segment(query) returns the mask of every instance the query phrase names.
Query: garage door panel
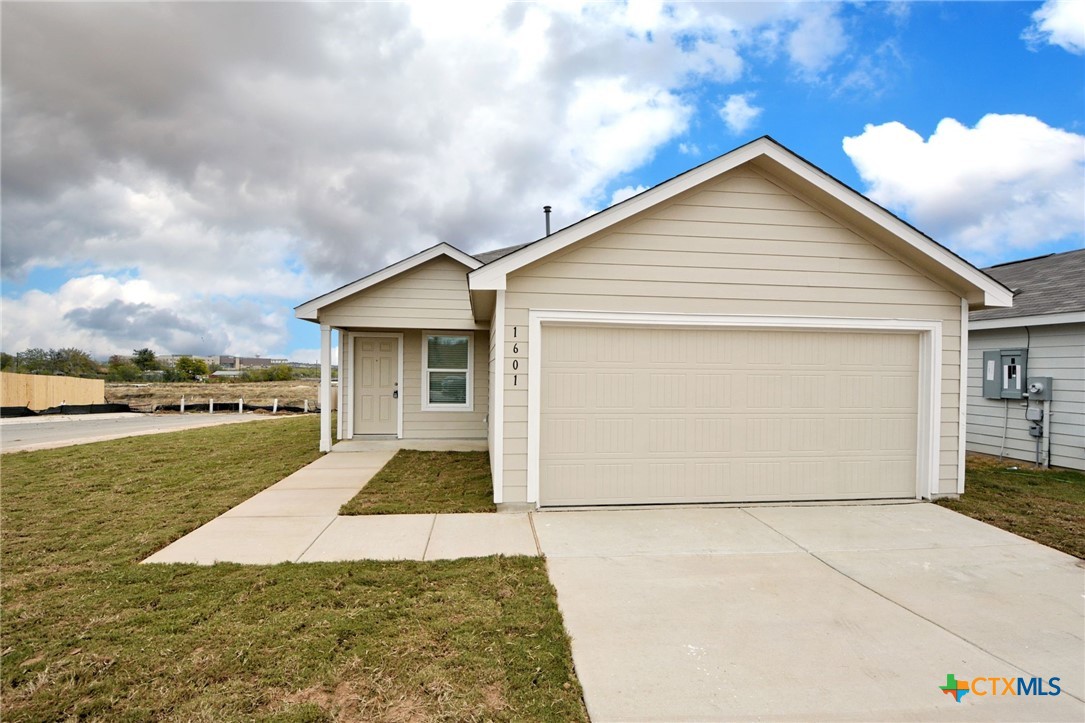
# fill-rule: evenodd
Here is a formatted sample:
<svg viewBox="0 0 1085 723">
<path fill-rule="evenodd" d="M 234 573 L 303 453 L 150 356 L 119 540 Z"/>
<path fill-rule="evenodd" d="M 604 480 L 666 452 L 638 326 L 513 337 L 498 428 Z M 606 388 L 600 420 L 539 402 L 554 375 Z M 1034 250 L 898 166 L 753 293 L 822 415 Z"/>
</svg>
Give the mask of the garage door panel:
<svg viewBox="0 0 1085 723">
<path fill-rule="evenodd" d="M 909 497 L 915 496 L 919 336 L 908 334 L 757 330 L 660 329 L 579 326 L 545 327 L 543 333 L 544 358 L 541 377 L 540 496 L 543 505 L 559 505 Z"/>
</svg>

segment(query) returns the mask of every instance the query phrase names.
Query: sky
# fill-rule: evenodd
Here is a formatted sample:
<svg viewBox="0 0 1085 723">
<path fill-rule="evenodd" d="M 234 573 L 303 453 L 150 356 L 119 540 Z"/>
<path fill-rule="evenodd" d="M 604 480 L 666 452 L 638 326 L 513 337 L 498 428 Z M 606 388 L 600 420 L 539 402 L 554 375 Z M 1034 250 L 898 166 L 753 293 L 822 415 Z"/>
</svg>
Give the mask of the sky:
<svg viewBox="0 0 1085 723">
<path fill-rule="evenodd" d="M 264 355 L 316 362 L 319 328 L 292 318 L 294 306 L 443 240 L 469 253 L 535 240 L 544 233 L 543 205 L 552 205 L 555 230 L 765 134 L 892 211 L 978 266 L 1085 247 L 1085 0 L 1002 2 L 585 3 L 565 0 L 551 3 L 6 3 L 0 4 L 2 349 L 79 347 L 101 358 L 145 347 L 164 353 Z"/>
</svg>

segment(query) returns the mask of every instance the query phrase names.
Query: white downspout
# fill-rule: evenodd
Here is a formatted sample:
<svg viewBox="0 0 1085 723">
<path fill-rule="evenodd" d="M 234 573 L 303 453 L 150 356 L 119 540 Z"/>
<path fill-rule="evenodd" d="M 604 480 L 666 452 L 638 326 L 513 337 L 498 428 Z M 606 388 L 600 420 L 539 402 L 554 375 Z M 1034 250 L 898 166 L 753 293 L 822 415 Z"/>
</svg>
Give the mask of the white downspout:
<svg viewBox="0 0 1085 723">
<path fill-rule="evenodd" d="M 961 298 L 961 307 L 959 393 L 957 483 L 957 494 L 963 494 L 965 487 L 967 433 L 967 404 L 969 360 L 969 312 L 967 299 Z"/>
</svg>

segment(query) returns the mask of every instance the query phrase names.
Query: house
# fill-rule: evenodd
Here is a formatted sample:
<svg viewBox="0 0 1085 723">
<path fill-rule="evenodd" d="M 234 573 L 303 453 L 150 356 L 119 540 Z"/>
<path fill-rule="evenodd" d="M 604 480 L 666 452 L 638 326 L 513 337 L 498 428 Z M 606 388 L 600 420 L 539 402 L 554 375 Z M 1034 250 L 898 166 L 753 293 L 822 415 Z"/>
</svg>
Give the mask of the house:
<svg viewBox="0 0 1085 723">
<path fill-rule="evenodd" d="M 967 405 L 967 450 L 1043 464 L 1085 470 L 1085 250 L 1075 250 L 994 266 L 984 271 L 1015 292 L 1013 307 L 972 311 L 970 318 L 968 340 L 970 372 Z M 1011 376 L 1008 372 L 1003 390 L 1002 359 L 1019 364 L 1022 368 Z M 1043 387 L 1030 392 L 1030 381 Z M 989 361 L 993 374 L 988 374 L 985 363 Z"/>
<path fill-rule="evenodd" d="M 1010 291 L 933 240 L 766 136 L 539 240 L 474 256 L 443 243 L 296 307 L 296 317 L 321 324 L 322 398 L 330 402 L 331 331 L 339 333 L 340 436 L 487 438 L 497 503 L 505 508 L 594 505 L 838 499 L 931 498 L 963 491 L 964 333 L 969 310 L 1012 305 Z M 321 450 L 331 448 L 330 413 L 322 413 Z"/>
</svg>

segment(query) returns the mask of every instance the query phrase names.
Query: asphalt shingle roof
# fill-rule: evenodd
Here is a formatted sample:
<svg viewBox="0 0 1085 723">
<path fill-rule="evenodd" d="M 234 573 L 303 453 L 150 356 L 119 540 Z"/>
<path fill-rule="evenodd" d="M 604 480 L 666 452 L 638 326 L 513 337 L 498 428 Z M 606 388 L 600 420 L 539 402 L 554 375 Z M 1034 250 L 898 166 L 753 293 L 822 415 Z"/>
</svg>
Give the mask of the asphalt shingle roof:
<svg viewBox="0 0 1085 723">
<path fill-rule="evenodd" d="M 526 243 L 474 254 L 474 257 L 484 264 L 488 264 L 512 253 L 529 244 Z"/>
<path fill-rule="evenodd" d="M 1013 308 L 997 308 L 972 312 L 969 317 L 972 321 L 1085 311 L 1085 249 L 1081 249 L 1003 264 L 984 269 L 985 272 L 1015 292 Z"/>
</svg>

